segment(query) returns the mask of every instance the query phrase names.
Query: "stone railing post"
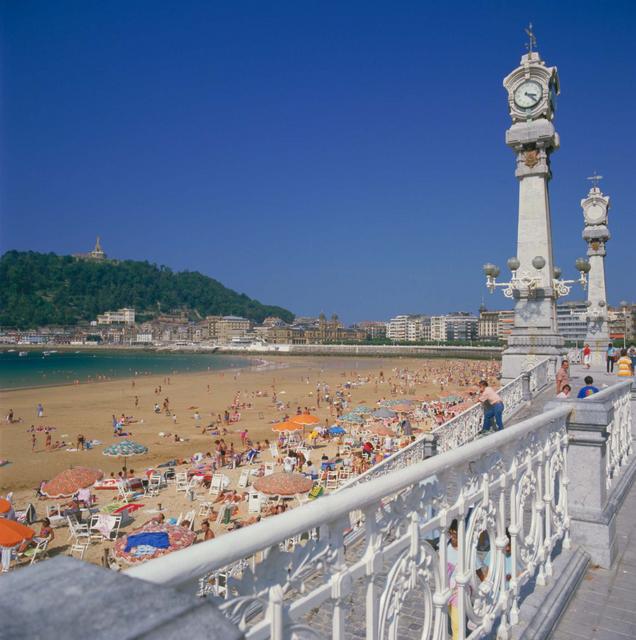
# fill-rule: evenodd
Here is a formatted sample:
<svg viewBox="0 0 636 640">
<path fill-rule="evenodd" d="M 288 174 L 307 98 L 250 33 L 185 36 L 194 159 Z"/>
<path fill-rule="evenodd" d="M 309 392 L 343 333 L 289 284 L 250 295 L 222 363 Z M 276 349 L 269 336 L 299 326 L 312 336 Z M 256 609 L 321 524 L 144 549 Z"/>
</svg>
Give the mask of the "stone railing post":
<svg viewBox="0 0 636 640">
<path fill-rule="evenodd" d="M 604 568 L 611 568 L 617 552 L 616 529 L 616 517 L 636 466 L 633 460 L 619 469 L 612 455 L 610 438 L 619 438 L 619 416 L 617 412 L 618 401 L 630 392 L 629 388 L 615 389 L 609 388 L 600 393 L 581 400 L 554 401 L 546 405 L 546 410 L 560 406 L 570 406 L 572 410 L 567 422 L 569 444 L 567 465 L 568 469 L 568 509 L 571 522 L 570 531 L 572 542 L 585 548 L 591 556 L 592 562 Z"/>
<path fill-rule="evenodd" d="M 532 400 L 531 377 L 531 372 L 525 372 L 521 374 L 522 390 L 522 399 L 527 402 L 529 402 Z"/>
<path fill-rule="evenodd" d="M 424 445 L 424 460 L 437 454 L 437 436 L 433 434 L 429 433 L 422 437 Z"/>
</svg>

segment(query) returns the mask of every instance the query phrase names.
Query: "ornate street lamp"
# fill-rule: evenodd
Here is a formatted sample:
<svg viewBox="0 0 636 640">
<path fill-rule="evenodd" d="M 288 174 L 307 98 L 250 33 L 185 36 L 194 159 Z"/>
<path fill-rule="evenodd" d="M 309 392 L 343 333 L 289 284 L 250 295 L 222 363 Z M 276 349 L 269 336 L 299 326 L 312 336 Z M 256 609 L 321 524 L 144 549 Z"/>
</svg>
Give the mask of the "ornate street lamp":
<svg viewBox="0 0 636 640">
<path fill-rule="evenodd" d="M 587 284 L 587 275 L 591 268 L 589 260 L 581 257 L 576 259 L 575 264 L 575 268 L 580 274 L 579 280 L 564 280 L 560 278 L 561 274 L 561 268 L 555 267 L 554 272 L 553 285 L 558 297 L 567 296 L 570 292 L 572 283 L 573 284 L 579 283 L 585 291 Z"/>
</svg>

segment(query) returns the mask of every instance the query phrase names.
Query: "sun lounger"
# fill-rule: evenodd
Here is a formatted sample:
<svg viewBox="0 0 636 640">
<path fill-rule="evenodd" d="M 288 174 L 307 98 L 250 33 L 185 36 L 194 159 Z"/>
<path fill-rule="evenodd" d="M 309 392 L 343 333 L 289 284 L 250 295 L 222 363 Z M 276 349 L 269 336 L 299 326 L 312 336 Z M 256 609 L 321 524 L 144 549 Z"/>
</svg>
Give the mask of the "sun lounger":
<svg viewBox="0 0 636 640">
<path fill-rule="evenodd" d="M 239 488 L 246 488 L 249 484 L 249 477 L 250 473 L 248 469 L 244 469 L 241 473 L 239 478 L 238 485 Z"/>
</svg>

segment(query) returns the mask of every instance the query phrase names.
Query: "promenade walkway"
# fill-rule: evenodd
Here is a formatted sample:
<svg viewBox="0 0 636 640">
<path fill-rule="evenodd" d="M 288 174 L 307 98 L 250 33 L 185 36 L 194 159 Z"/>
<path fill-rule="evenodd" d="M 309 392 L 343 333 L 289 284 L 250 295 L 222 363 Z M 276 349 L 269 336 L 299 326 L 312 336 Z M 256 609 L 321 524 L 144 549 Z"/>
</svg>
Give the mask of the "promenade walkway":
<svg viewBox="0 0 636 640">
<path fill-rule="evenodd" d="M 636 638 L 636 483 L 631 488 L 617 516 L 617 528 L 618 558 L 611 569 L 604 569 L 591 565 L 559 623 L 553 635 L 554 640 L 621 640 Z M 619 378 L 601 371 L 588 371 L 576 364 L 573 368 L 573 389 L 579 389 L 585 375 L 592 375 L 597 386 L 615 383 Z"/>
</svg>

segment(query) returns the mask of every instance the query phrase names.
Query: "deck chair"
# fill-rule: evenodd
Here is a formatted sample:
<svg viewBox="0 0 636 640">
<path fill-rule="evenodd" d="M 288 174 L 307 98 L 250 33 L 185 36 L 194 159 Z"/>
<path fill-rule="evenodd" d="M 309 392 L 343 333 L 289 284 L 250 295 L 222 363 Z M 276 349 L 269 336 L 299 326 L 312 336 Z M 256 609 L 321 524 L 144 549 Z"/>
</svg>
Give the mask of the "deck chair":
<svg viewBox="0 0 636 640">
<path fill-rule="evenodd" d="M 327 471 L 327 477 L 325 481 L 325 490 L 336 490 L 338 487 L 338 473 L 333 471 Z"/>
<path fill-rule="evenodd" d="M 175 484 L 176 488 L 176 492 L 186 492 L 189 487 L 189 483 L 186 472 L 180 472 L 176 474 L 176 480 Z"/>
<path fill-rule="evenodd" d="M 253 492 L 248 495 L 248 513 L 260 514 L 261 512 L 262 501 L 261 494 Z"/>
<path fill-rule="evenodd" d="M 213 510 L 213 506 L 212 502 L 206 501 L 199 505 L 198 515 L 204 518 L 206 518 L 212 514 Z"/>
<path fill-rule="evenodd" d="M 154 497 L 158 496 L 161 489 L 163 485 L 163 479 L 160 473 L 152 473 L 149 479 L 147 491 L 147 495 Z"/>
<path fill-rule="evenodd" d="M 223 474 L 215 473 L 212 478 L 210 485 L 209 491 L 209 495 L 219 495 L 223 490 L 223 478 L 224 478 Z"/>
<path fill-rule="evenodd" d="M 28 558 L 30 558 L 30 565 L 32 565 L 42 556 L 46 555 L 48 547 L 49 542 L 49 538 L 45 538 L 38 541 L 35 547 L 30 548 L 25 551 L 23 555 Z"/>
<path fill-rule="evenodd" d="M 90 526 L 89 524 L 90 538 L 93 540 L 106 540 L 113 541 L 117 539 L 123 516 L 120 514 L 109 516 L 114 519 L 112 522 L 112 526 L 107 535 L 100 530 L 96 528 L 97 524 L 99 521 L 99 514 L 96 514 L 91 517 Z"/>
<path fill-rule="evenodd" d="M 275 470 L 275 466 L 273 462 L 268 462 L 264 463 L 264 474 L 265 476 L 273 474 Z"/>
<path fill-rule="evenodd" d="M 217 517 L 216 524 L 229 524 L 231 520 L 232 512 L 232 504 L 223 504 L 220 509 Z"/>
<path fill-rule="evenodd" d="M 196 512 L 195 510 L 191 510 L 186 513 L 185 518 L 182 519 L 182 521 L 185 520 L 189 521 L 190 525 L 188 529 L 193 530 Z"/>
<path fill-rule="evenodd" d="M 238 487 L 241 488 L 246 488 L 249 484 L 249 476 L 250 474 L 248 469 L 244 469 L 243 471 L 242 469 L 238 482 Z"/>
<path fill-rule="evenodd" d="M 88 545 L 78 543 L 74 543 L 69 546 L 68 551 L 68 555 L 73 557 L 77 557 L 78 559 L 83 560 L 83 557 Z"/>
<path fill-rule="evenodd" d="M 134 499 L 135 493 L 131 490 L 126 482 L 118 482 L 117 486 L 118 486 L 119 497 L 121 501 L 127 503 Z"/>
<path fill-rule="evenodd" d="M 270 451 L 273 461 L 277 461 L 280 456 L 279 452 L 278 445 L 274 443 L 272 443 L 268 446 L 270 447 Z"/>
<path fill-rule="evenodd" d="M 46 516 L 49 520 L 53 528 L 57 528 L 66 524 L 66 518 L 60 514 L 64 511 L 59 503 L 54 505 L 46 505 Z"/>
</svg>

